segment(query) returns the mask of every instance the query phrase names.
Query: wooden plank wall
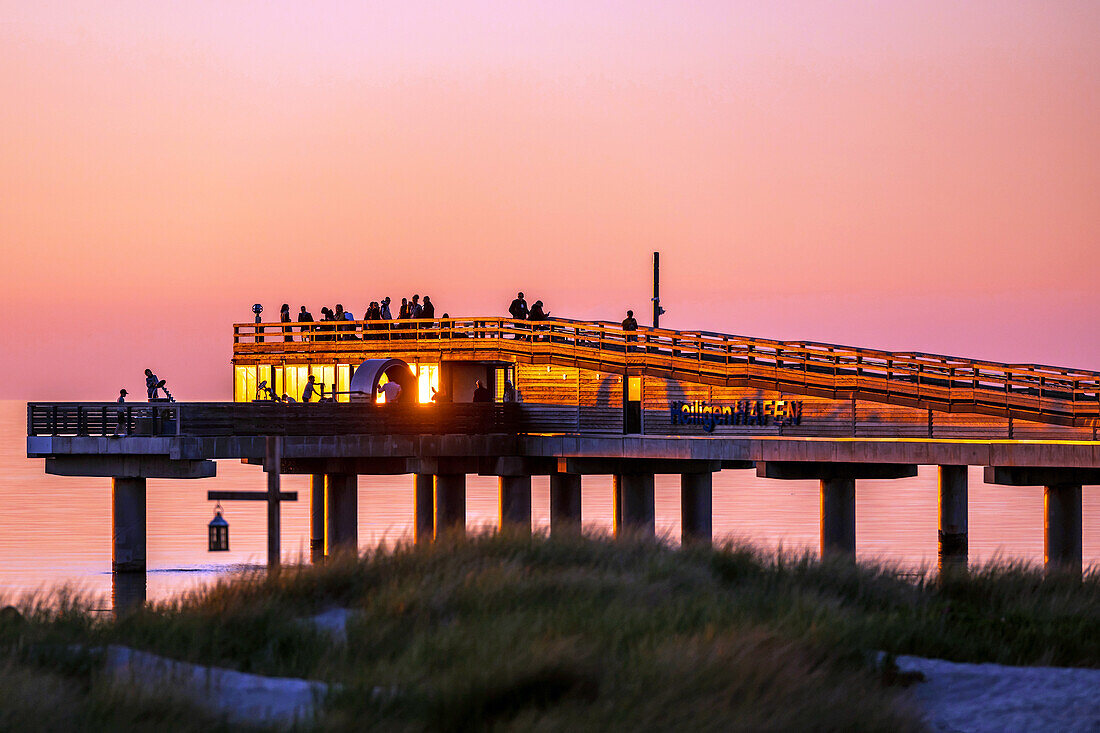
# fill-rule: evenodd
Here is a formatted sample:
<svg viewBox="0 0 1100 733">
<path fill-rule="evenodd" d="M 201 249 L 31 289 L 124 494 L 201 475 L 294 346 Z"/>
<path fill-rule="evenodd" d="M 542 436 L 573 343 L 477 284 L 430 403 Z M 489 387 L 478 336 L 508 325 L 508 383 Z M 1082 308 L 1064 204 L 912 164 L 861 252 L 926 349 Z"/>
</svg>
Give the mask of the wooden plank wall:
<svg viewBox="0 0 1100 733">
<path fill-rule="evenodd" d="M 621 376 L 556 366 L 515 364 L 516 383 L 526 404 L 567 405 L 580 409 L 571 413 L 567 421 L 565 412 L 551 422 L 561 430 L 580 430 L 586 432 L 622 433 L 622 389 Z"/>
<path fill-rule="evenodd" d="M 1096 440 L 1096 428 L 1061 426 L 1015 420 L 1010 427 L 1008 418 L 962 413 L 946 413 L 866 401 L 838 400 L 746 388 L 715 387 L 680 381 L 646 377 L 643 381 L 644 431 L 649 434 L 708 435 L 701 425 L 669 425 L 669 401 L 704 401 L 710 404 L 731 404 L 741 400 L 781 400 L 802 401 L 803 417 L 800 425 L 776 426 L 716 426 L 710 435 L 783 435 L 817 437 L 873 437 L 967 439 L 993 439 Z"/>
</svg>

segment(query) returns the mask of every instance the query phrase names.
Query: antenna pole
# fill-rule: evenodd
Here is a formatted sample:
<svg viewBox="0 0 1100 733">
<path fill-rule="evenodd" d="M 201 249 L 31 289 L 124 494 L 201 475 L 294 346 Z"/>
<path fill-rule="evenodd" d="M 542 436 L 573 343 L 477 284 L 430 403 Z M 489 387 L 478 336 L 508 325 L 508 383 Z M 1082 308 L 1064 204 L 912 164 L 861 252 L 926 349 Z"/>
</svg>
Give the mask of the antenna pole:
<svg viewBox="0 0 1100 733">
<path fill-rule="evenodd" d="M 655 251 L 653 254 L 653 295 L 652 299 L 653 307 L 653 316 L 652 320 L 654 328 L 658 328 L 660 317 L 665 311 L 660 304 L 659 284 L 660 266 L 659 252 Z"/>
</svg>

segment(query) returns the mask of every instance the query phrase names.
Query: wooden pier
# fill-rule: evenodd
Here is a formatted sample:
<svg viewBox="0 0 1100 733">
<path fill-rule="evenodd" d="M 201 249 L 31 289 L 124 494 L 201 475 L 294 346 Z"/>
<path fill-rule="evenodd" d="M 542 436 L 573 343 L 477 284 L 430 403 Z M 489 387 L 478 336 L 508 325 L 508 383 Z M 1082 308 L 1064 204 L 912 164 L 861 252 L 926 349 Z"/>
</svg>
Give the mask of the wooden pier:
<svg viewBox="0 0 1100 733">
<path fill-rule="evenodd" d="M 555 320 L 534 323 L 493 317 L 430 321 L 234 325 L 234 403 L 28 403 L 27 456 L 44 458 L 48 474 L 114 478 L 114 568 L 121 572 L 145 569 L 145 481 L 149 478 L 203 478 L 215 475 L 217 459 L 234 459 L 261 466 L 268 474 L 269 563 L 278 565 L 280 474 L 309 474 L 312 559 L 357 549 L 357 476 L 409 474 L 416 542 L 464 529 L 467 474 L 497 476 L 500 488 L 500 525 L 531 529 L 531 476 L 550 476 L 550 533 L 579 531 L 582 475 L 613 476 L 615 532 L 654 532 L 654 474 L 681 475 L 683 542 L 711 541 L 712 473 L 727 469 L 754 470 L 759 477 L 820 482 L 821 553 L 852 555 L 856 550 L 855 501 L 859 480 L 913 477 L 921 464 L 939 466 L 939 547 L 942 567 L 964 568 L 967 561 L 967 466 L 984 466 L 988 483 L 1033 486 L 1044 492 L 1045 561 L 1050 569 L 1081 572 L 1081 486 L 1100 484 L 1100 442 L 1097 437 L 1100 373 L 1044 366 L 998 364 L 959 358 L 653 329 L 626 332 L 611 324 Z M 383 371 L 371 371 L 373 383 L 346 392 L 372 396 L 367 401 L 294 404 L 254 399 L 248 388 L 268 379 L 279 393 L 305 372 L 356 381 L 357 367 L 383 359 L 407 379 L 436 380 L 449 401 L 423 404 L 413 394 L 394 405 L 373 402 Z M 524 391 L 524 404 L 503 403 L 500 386 L 506 376 Z M 493 403 L 470 402 L 474 378 L 492 387 Z"/>
</svg>

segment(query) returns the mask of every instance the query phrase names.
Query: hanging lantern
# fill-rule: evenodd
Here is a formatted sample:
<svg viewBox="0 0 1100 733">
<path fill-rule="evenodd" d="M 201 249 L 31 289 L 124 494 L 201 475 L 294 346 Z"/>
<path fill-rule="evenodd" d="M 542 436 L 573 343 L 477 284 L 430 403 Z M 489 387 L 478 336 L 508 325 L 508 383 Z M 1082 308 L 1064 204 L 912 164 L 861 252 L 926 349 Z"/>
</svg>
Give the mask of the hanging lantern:
<svg viewBox="0 0 1100 733">
<path fill-rule="evenodd" d="M 222 509 L 219 502 L 215 508 L 215 515 L 208 525 L 209 531 L 209 552 L 229 551 L 228 531 L 229 527 L 228 522 L 222 517 Z"/>
</svg>

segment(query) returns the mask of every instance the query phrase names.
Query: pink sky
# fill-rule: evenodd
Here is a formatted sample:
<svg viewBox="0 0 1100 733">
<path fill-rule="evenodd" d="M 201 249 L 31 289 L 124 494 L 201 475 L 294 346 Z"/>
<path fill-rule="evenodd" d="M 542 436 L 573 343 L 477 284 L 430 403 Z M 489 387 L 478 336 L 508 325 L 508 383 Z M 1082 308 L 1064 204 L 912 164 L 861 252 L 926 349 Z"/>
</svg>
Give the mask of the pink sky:
<svg viewBox="0 0 1100 733">
<path fill-rule="evenodd" d="M 544 301 L 555 316 L 619 319 L 628 306 L 647 314 L 650 251 L 661 249 L 667 326 L 1100 369 L 1100 292 L 1100 2 L 665 2 L 425 3 L 233 2 L 31 3 L 0 0 L 0 308 L 8 323 L 0 347 L 0 398 L 111 398 L 122 385 L 137 391 L 149 365 L 184 399 L 229 397 L 231 322 L 250 319 L 249 306 L 344 304 L 359 316 L 370 299 L 425 293 L 450 314 L 502 313 L 517 288 Z"/>
</svg>

